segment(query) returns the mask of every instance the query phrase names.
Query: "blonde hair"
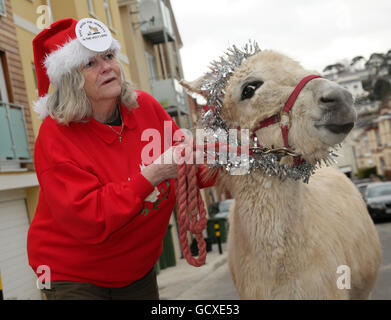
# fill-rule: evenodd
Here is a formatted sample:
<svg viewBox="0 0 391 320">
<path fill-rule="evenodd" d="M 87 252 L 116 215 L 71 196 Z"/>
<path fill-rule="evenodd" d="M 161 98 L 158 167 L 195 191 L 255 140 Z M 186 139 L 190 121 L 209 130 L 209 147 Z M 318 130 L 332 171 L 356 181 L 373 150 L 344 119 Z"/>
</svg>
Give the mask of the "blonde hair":
<svg viewBox="0 0 391 320">
<path fill-rule="evenodd" d="M 54 92 L 49 95 L 47 105 L 47 109 L 51 117 L 55 119 L 59 123 L 67 125 L 71 122 L 83 122 L 87 118 L 92 117 L 92 110 L 88 99 L 84 89 L 85 80 L 83 75 L 80 70 L 76 68 L 62 77 L 60 86 L 54 89 Z M 120 63 L 120 68 L 122 80 L 121 91 L 119 98 L 123 105 L 129 109 L 137 107 L 137 95 L 132 84 L 127 80 L 126 80 L 123 68 Z"/>
</svg>

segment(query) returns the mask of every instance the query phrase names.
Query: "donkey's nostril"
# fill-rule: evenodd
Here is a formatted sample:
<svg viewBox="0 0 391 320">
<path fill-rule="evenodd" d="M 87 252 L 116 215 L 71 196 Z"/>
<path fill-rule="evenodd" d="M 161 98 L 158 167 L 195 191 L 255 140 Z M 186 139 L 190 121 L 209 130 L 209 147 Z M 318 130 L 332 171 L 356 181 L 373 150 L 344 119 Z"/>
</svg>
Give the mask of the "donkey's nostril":
<svg viewBox="0 0 391 320">
<path fill-rule="evenodd" d="M 324 106 L 322 107 L 331 108 L 335 108 L 340 106 L 345 103 L 344 102 L 344 98 L 340 90 L 336 89 L 334 89 L 323 93 L 321 97 L 319 99 L 319 103 Z"/>
<path fill-rule="evenodd" d="M 328 103 L 335 103 L 336 101 L 336 99 L 335 98 L 327 97 L 321 97 L 320 100 L 320 102 L 327 104 Z"/>
</svg>

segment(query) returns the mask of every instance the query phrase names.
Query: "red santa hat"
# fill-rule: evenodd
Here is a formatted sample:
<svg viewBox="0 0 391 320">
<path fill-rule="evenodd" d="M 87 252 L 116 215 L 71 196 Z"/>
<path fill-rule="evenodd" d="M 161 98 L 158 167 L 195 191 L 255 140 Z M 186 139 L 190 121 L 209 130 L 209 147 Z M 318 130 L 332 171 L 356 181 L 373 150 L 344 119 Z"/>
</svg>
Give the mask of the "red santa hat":
<svg viewBox="0 0 391 320">
<path fill-rule="evenodd" d="M 120 45 L 118 41 L 112 38 L 111 34 L 107 27 L 101 22 L 90 18 L 86 18 L 79 21 L 72 19 L 63 19 L 55 22 L 36 36 L 33 41 L 34 60 L 38 83 L 38 89 L 39 99 L 34 105 L 34 110 L 39 114 L 41 119 L 47 118 L 48 114 L 46 106 L 49 96 L 48 92 L 50 83 L 57 87 L 61 84 L 61 80 L 64 75 L 81 66 L 88 63 L 90 59 L 108 50 L 112 50 L 117 54 L 120 50 Z"/>
</svg>

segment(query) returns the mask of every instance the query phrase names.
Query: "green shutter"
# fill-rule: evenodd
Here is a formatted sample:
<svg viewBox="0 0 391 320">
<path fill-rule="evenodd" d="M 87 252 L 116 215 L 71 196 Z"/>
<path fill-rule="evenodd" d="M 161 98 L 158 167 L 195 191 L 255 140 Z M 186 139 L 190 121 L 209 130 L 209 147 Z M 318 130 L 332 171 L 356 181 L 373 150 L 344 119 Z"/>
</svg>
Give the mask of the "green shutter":
<svg viewBox="0 0 391 320">
<path fill-rule="evenodd" d="M 23 112 L 23 108 L 19 107 L 11 106 L 10 105 L 8 109 L 11 120 L 12 139 L 7 114 L 7 110 L 4 104 L 0 105 L 0 158 L 13 159 L 29 159 L 31 158 L 29 150 L 29 146 L 26 131 Z M 15 145 L 15 155 L 13 151 L 13 146 L 12 141 Z"/>
<path fill-rule="evenodd" d="M 0 0 L 0 15 L 5 16 L 6 16 L 6 9 L 5 5 L 4 0 Z"/>
<path fill-rule="evenodd" d="M 29 147 L 26 132 L 24 119 L 23 112 L 23 108 L 18 108 L 10 107 L 11 122 L 13 131 L 13 135 L 16 148 L 16 157 L 20 159 L 21 158 L 30 158 Z"/>
<path fill-rule="evenodd" d="M 12 148 L 12 143 L 10 134 L 9 127 L 6 110 L 5 106 L 0 104 L 0 158 L 14 158 L 14 154 Z"/>
</svg>

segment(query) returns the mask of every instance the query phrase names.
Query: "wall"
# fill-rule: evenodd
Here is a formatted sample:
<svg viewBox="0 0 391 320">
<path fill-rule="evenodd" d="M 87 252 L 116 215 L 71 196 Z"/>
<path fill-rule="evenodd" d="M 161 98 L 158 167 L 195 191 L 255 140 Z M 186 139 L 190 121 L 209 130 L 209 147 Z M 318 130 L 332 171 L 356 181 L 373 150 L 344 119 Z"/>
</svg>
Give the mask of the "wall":
<svg viewBox="0 0 391 320">
<path fill-rule="evenodd" d="M 124 6 L 119 9 L 122 26 L 122 30 L 126 30 L 126 36 L 124 39 L 125 47 L 129 60 L 129 69 L 131 76 L 131 80 L 134 84 L 136 88 L 151 93 L 151 86 L 149 82 L 149 74 L 144 47 L 143 38 L 139 29 L 135 26 L 133 24 L 138 22 L 137 15 L 128 13 L 131 11 L 135 11 L 137 9 L 133 6 Z"/>
</svg>

